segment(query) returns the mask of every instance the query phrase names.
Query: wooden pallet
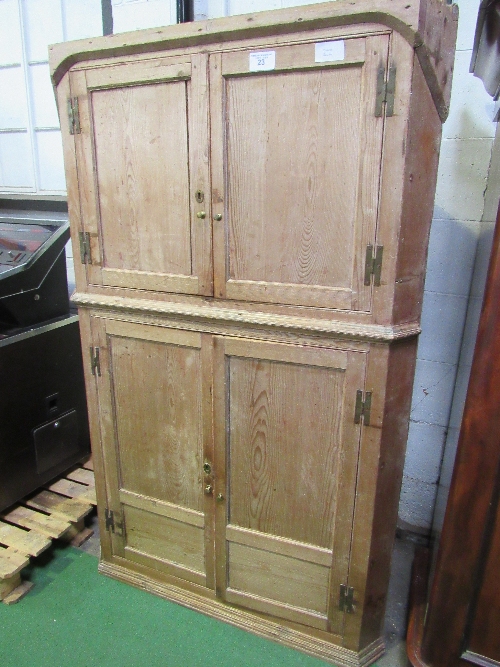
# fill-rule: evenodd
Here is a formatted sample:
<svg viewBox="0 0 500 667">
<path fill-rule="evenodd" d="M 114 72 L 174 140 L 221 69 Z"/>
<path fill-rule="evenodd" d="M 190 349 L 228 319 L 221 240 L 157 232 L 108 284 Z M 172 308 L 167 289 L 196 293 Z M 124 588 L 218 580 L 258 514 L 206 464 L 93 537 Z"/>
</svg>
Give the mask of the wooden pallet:
<svg viewBox="0 0 500 667">
<path fill-rule="evenodd" d="M 92 530 L 85 527 L 84 520 L 96 504 L 95 487 L 92 459 L 28 497 L 0 516 L 0 600 L 7 604 L 12 604 L 20 600 L 34 585 L 30 582 L 21 580 L 21 570 L 29 564 L 31 556 L 36 557 L 50 547 L 53 539 L 59 539 L 78 546 L 93 534 Z"/>
</svg>

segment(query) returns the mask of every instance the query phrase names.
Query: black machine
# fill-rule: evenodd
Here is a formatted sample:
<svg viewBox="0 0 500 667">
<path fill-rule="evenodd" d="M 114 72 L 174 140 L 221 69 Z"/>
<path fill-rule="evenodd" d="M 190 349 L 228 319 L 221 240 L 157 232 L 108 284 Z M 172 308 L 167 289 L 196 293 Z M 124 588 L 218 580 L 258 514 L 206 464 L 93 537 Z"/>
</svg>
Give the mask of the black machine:
<svg viewBox="0 0 500 667">
<path fill-rule="evenodd" d="M 56 214 L 53 218 L 9 212 L 0 215 L 0 511 L 4 510 L 88 455 L 90 448 L 78 316 L 70 312 L 66 271 L 65 246 L 69 236 L 69 222 Z"/>
</svg>

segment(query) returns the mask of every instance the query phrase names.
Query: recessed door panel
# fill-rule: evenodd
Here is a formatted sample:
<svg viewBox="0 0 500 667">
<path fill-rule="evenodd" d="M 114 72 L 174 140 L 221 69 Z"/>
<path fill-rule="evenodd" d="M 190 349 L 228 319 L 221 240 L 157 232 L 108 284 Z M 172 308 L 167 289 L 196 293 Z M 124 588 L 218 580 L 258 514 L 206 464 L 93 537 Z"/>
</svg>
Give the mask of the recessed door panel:
<svg viewBox="0 0 500 667">
<path fill-rule="evenodd" d="M 179 81 L 92 91 L 91 100 L 93 117 L 97 184 L 99 193 L 100 215 L 104 253 L 103 263 L 106 268 L 186 275 L 191 275 L 190 225 L 189 194 L 186 81 Z M 119 146 L 120 156 L 115 152 Z"/>
</svg>

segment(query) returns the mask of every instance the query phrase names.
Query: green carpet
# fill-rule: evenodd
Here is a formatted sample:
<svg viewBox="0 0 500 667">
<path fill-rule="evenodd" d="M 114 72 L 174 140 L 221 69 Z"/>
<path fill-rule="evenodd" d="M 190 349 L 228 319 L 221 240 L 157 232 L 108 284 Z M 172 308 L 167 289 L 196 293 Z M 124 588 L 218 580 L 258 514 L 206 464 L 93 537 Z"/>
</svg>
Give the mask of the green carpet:
<svg viewBox="0 0 500 667">
<path fill-rule="evenodd" d="M 279 645 L 98 574 L 96 558 L 71 547 L 55 547 L 46 555 L 37 559 L 37 565 L 30 568 L 27 575 L 36 585 L 18 604 L 9 606 L 0 603 L 0 667 L 188 667 L 324 667 L 327 663 Z"/>
</svg>

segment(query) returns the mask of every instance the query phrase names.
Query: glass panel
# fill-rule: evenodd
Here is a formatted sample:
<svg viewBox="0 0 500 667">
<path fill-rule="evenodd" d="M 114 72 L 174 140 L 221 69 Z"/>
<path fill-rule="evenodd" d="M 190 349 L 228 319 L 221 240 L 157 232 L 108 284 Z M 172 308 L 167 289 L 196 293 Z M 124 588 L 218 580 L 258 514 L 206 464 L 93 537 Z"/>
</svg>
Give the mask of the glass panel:
<svg viewBox="0 0 500 667">
<path fill-rule="evenodd" d="M 28 61 L 48 61 L 48 45 L 63 41 L 61 8 L 59 0 L 23 0 L 23 17 L 25 25 L 26 48 Z"/>
<path fill-rule="evenodd" d="M 82 39 L 84 38 L 102 35 L 102 15 L 101 0 L 63 0 L 64 6 L 64 35 L 66 40 Z"/>
<path fill-rule="evenodd" d="M 0 69 L 0 110 L 0 129 L 11 128 L 27 128 L 27 105 L 24 76 L 21 67 L 14 67 L 16 68 Z"/>
<path fill-rule="evenodd" d="M 0 3 L 0 66 L 7 64 L 20 63 L 21 59 L 21 45 L 22 43 L 18 8 L 17 4 L 17 0 L 2 0 Z"/>
<path fill-rule="evenodd" d="M 66 186 L 61 135 L 60 131 L 50 131 L 48 132 L 35 132 L 35 139 L 38 158 L 38 167 L 39 189 L 46 191 L 66 191 Z"/>
<path fill-rule="evenodd" d="M 50 80 L 49 65 L 41 64 L 29 66 L 29 70 L 33 115 L 33 122 L 35 127 L 59 127 L 59 122 L 55 100 L 54 92 Z"/>
<path fill-rule="evenodd" d="M 0 133 L 0 187 L 7 188 L 34 188 L 35 185 L 32 167 L 32 158 L 28 133 Z"/>
</svg>

